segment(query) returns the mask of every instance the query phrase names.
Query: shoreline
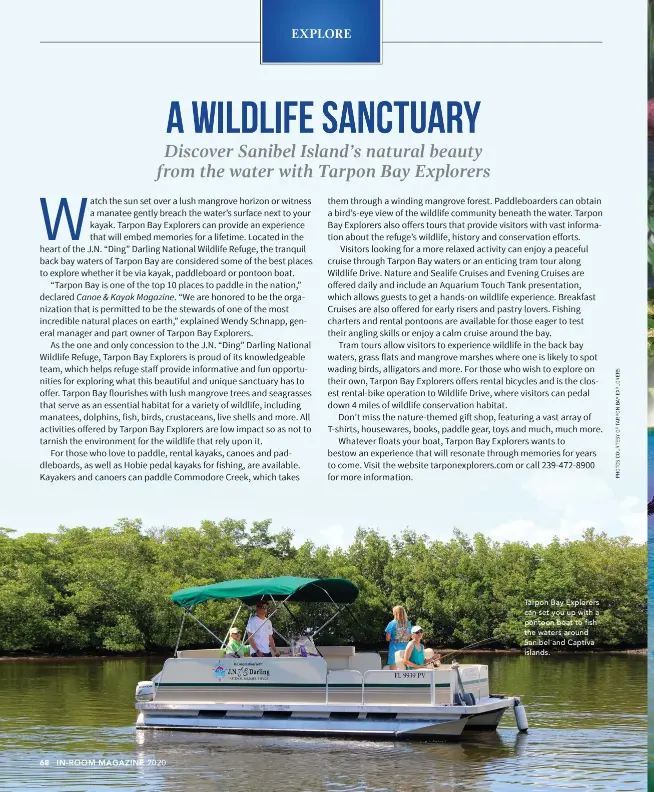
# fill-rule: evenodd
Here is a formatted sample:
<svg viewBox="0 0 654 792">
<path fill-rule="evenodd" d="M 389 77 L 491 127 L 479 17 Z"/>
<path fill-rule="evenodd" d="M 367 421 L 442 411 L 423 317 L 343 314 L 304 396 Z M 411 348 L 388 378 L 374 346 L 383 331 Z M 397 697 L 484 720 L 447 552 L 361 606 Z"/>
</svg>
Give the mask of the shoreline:
<svg viewBox="0 0 654 792">
<path fill-rule="evenodd" d="M 7 661 L 63 661 L 103 660 L 148 659 L 168 658 L 172 653 L 160 652 L 144 652 L 105 654 L 79 654 L 71 655 L 51 653 L 43 653 L 28 655 L 0 655 L 0 662 Z M 603 649 L 571 651 L 570 650 L 550 651 L 549 657 L 564 655 L 570 656 L 591 655 L 647 655 L 649 649 L 645 648 L 621 649 Z M 458 650 L 454 648 L 440 648 L 436 650 L 441 654 L 471 655 L 475 654 L 528 656 L 524 651 L 534 647 L 525 647 L 525 649 L 474 649 Z"/>
</svg>

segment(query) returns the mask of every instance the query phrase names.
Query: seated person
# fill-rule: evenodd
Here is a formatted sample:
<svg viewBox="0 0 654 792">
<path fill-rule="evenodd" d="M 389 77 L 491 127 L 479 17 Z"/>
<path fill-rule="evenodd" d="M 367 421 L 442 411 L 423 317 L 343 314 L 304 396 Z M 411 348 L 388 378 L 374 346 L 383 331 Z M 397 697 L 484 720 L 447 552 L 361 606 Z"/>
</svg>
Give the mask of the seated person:
<svg viewBox="0 0 654 792">
<path fill-rule="evenodd" d="M 425 648 L 422 643 L 423 631 L 421 627 L 417 625 L 412 628 L 412 640 L 408 643 L 404 653 L 404 663 L 406 668 L 417 668 L 432 667 L 441 659 L 439 654 L 433 655 L 432 660 L 426 660 L 425 655 Z"/>
<path fill-rule="evenodd" d="M 225 648 L 226 653 L 225 657 L 244 657 L 249 656 L 250 648 L 247 644 L 241 642 L 241 633 L 240 629 L 236 627 L 232 627 L 229 632 L 230 634 L 230 639 Z"/>
</svg>

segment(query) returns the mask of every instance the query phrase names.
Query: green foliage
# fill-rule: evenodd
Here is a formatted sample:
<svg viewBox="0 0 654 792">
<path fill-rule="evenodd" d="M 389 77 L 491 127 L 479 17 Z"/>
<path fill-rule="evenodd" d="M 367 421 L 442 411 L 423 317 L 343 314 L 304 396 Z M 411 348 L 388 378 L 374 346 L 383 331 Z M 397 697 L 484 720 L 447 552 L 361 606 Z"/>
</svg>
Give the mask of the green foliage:
<svg viewBox="0 0 654 792">
<path fill-rule="evenodd" d="M 0 652 L 119 652 L 168 650 L 176 644 L 182 612 L 168 598 L 178 588 L 235 578 L 285 575 L 344 577 L 354 581 L 362 593 L 354 605 L 320 634 L 321 642 L 383 645 L 383 631 L 395 604 L 404 604 L 414 624 L 422 625 L 431 646 L 460 646 L 494 637 L 504 646 L 520 646 L 524 640 L 525 600 L 579 599 L 600 601 L 599 614 L 591 636 L 601 647 L 642 647 L 646 640 L 646 546 L 588 531 L 582 540 L 530 546 L 525 542 L 493 542 L 479 533 L 470 538 L 455 529 L 449 541 L 434 540 L 407 530 L 389 540 L 374 530 L 358 530 L 350 548 L 333 550 L 306 542 L 296 548 L 290 531 L 272 532 L 270 519 L 248 524 L 243 520 L 203 521 L 199 527 L 167 527 L 144 531 L 139 520 L 120 519 L 112 528 L 61 527 L 56 535 L 38 533 L 15 537 L 9 529 L 0 528 Z M 223 636 L 234 612 L 234 602 L 213 602 L 199 607 L 198 616 L 216 633 Z M 324 604 L 301 606 L 304 626 L 316 626 L 329 616 Z M 208 644 L 212 639 L 187 618 L 182 645 Z M 284 610 L 274 618 L 279 627 L 291 620 Z"/>
</svg>

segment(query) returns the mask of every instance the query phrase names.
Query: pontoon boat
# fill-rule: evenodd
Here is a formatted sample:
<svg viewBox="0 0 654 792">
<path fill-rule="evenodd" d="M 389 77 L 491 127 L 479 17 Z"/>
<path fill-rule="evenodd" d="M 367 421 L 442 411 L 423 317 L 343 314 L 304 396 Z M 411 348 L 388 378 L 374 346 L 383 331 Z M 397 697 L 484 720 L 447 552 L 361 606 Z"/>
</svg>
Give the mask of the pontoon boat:
<svg viewBox="0 0 654 792">
<path fill-rule="evenodd" d="M 171 599 L 185 610 L 180 635 L 188 615 L 216 639 L 221 648 L 179 650 L 179 637 L 174 655 L 151 681 L 138 683 L 136 692 L 137 728 L 200 730 L 235 732 L 281 732 L 305 735 L 329 735 L 365 737 L 455 739 L 469 729 L 495 729 L 506 709 L 513 708 L 519 730 L 527 730 L 526 715 L 518 697 L 490 695 L 487 665 L 450 663 L 422 669 L 383 669 L 379 652 L 357 652 L 354 646 L 315 645 L 315 636 L 359 595 L 357 587 L 349 580 L 287 577 L 229 581 L 180 590 Z M 292 602 L 332 603 L 338 611 L 321 626 L 302 637 L 288 637 L 279 657 L 225 657 L 226 637 L 222 641 L 191 612 L 194 606 L 215 599 L 237 599 L 241 603 L 231 625 L 235 623 L 241 608 L 265 599 L 275 604 L 269 618 Z"/>
</svg>

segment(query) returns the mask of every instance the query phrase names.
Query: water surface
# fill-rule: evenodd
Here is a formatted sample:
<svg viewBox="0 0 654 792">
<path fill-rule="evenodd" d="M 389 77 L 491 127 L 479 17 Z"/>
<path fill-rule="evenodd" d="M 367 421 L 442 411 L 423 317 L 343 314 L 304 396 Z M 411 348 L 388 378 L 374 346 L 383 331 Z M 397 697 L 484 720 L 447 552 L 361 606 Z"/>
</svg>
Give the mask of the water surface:
<svg viewBox="0 0 654 792">
<path fill-rule="evenodd" d="M 465 660 L 489 664 L 493 691 L 523 695 L 531 727 L 527 735 L 518 735 L 512 713 L 504 716 L 497 733 L 473 733 L 460 743 L 397 742 L 173 732 L 135 732 L 133 698 L 136 681 L 149 678 L 161 667 L 160 659 L 102 659 L 0 662 L 0 788 L 14 790 L 164 792 L 192 789 L 198 792 L 251 792 L 255 790 L 282 790 L 286 792 L 429 792 L 437 790 L 496 792 L 503 790 L 644 790 L 646 785 L 646 658 L 632 655 L 568 655 L 555 658 L 479 655 Z"/>
</svg>

